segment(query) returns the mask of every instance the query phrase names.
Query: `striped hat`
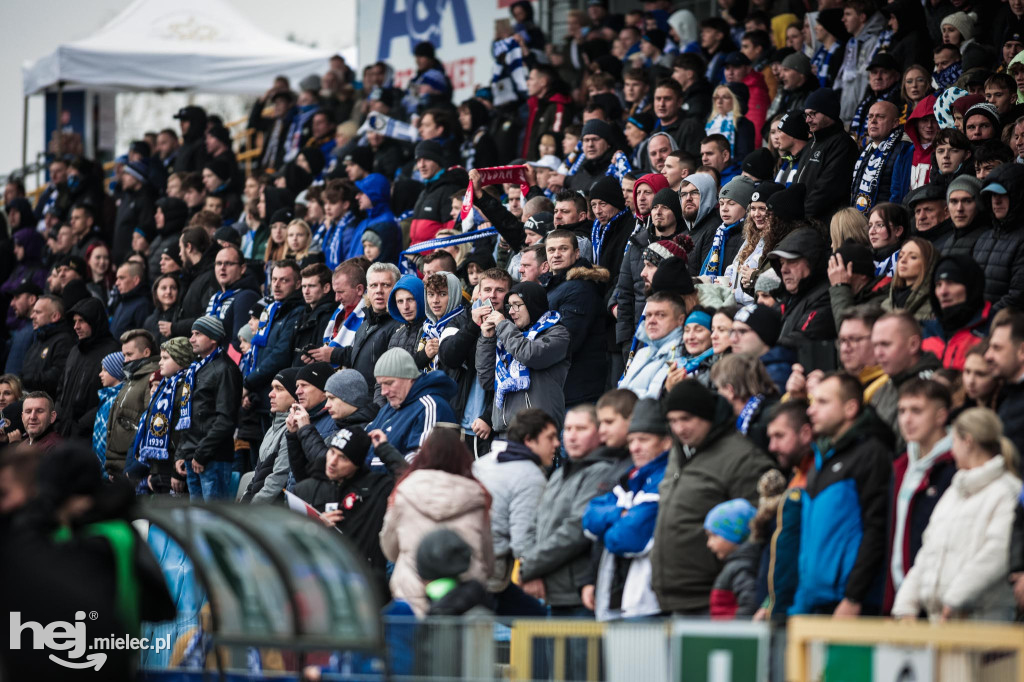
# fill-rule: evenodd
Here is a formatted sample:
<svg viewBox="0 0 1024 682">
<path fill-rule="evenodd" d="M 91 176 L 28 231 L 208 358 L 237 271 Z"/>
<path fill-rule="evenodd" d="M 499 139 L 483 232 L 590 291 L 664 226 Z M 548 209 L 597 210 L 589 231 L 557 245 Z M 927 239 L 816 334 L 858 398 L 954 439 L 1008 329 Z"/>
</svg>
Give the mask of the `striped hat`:
<svg viewBox="0 0 1024 682">
<path fill-rule="evenodd" d="M 681 259 L 685 262 L 687 258 L 686 250 L 673 240 L 662 240 L 651 244 L 644 250 L 642 259 L 657 267 L 661 262 L 670 257 L 676 257 Z"/>
<path fill-rule="evenodd" d="M 118 351 L 106 355 L 101 361 L 101 368 L 120 382 L 125 379 L 123 367 L 124 361 L 124 356 L 122 352 Z"/>
</svg>

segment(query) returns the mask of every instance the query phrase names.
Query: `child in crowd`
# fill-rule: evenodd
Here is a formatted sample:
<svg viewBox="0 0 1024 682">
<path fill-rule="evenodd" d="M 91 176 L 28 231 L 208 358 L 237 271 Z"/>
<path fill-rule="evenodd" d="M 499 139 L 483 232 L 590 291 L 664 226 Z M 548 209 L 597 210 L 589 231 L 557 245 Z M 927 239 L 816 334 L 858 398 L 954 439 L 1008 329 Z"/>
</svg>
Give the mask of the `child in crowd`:
<svg viewBox="0 0 1024 682">
<path fill-rule="evenodd" d="M 93 435 L 92 440 L 94 452 L 104 467 L 108 433 L 108 419 L 115 399 L 120 390 L 120 386 L 125 377 L 123 369 L 124 359 L 123 353 L 119 351 L 107 355 L 101 361 L 101 368 L 99 375 L 102 387 L 98 392 L 100 402 L 93 428 Z"/>
<path fill-rule="evenodd" d="M 759 561 L 763 547 L 762 543 L 749 543 L 750 523 L 757 511 L 748 500 L 739 498 L 716 505 L 708 514 L 703 525 L 707 535 L 707 547 L 724 565 L 714 583 L 710 597 L 710 614 L 713 619 L 732 619 L 753 616 L 758 606 L 756 585 Z"/>
</svg>

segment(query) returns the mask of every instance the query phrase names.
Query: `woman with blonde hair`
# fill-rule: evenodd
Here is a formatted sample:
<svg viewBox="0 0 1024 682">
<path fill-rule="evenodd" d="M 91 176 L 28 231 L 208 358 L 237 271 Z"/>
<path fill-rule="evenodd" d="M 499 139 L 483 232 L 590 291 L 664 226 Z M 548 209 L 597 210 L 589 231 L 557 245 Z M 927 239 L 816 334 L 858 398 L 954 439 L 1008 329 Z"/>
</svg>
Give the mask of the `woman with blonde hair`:
<svg viewBox="0 0 1024 682">
<path fill-rule="evenodd" d="M 881 304 L 885 310 L 904 309 L 920 321 L 929 320 L 935 317 L 931 302 L 931 290 L 932 274 L 938 255 L 932 243 L 922 237 L 915 236 L 908 239 L 903 245 L 899 255 L 888 296 Z"/>
<path fill-rule="evenodd" d="M 934 91 L 932 84 L 931 72 L 918 64 L 913 64 L 904 71 L 901 80 L 901 98 L 906 104 L 906 112 L 913 113 L 918 103 Z"/>
<path fill-rule="evenodd" d="M 849 241 L 865 245 L 870 245 L 867 229 L 867 220 L 862 212 L 852 207 L 847 207 L 836 212 L 831 219 L 829 230 L 833 253 L 837 251 L 845 243 Z"/>
<path fill-rule="evenodd" d="M 313 235 L 310 226 L 303 219 L 295 219 L 288 224 L 286 232 L 286 241 L 288 257 L 298 263 L 300 270 L 311 264 L 324 262 L 324 256 L 318 245 L 313 242 Z"/>
<path fill-rule="evenodd" d="M 914 619 L 923 609 L 931 621 L 947 621 L 953 619 L 991 620 L 1014 620 L 1015 603 L 1011 586 L 1008 581 L 1011 532 L 1022 482 L 1014 473 L 1017 450 L 1003 432 L 1003 425 L 996 413 L 987 408 L 974 407 L 964 411 L 952 424 L 952 453 L 958 469 L 949 487 L 935 506 L 922 538 L 922 546 L 897 593 L 892 611 L 893 617 Z"/>
<path fill-rule="evenodd" d="M 740 162 L 755 148 L 756 138 L 753 123 L 746 118 L 749 95 L 749 89 L 743 83 L 730 83 L 716 87 L 713 93 L 713 108 L 705 126 L 705 135 L 721 134 L 728 140 L 732 159 L 736 162 Z"/>
</svg>

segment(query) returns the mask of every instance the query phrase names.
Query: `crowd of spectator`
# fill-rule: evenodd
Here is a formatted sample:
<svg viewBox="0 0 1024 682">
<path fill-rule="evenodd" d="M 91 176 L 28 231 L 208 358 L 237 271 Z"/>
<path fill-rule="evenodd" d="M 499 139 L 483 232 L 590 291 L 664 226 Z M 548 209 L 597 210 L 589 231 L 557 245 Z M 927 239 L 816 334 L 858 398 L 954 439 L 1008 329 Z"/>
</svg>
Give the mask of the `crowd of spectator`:
<svg viewBox="0 0 1024 682">
<path fill-rule="evenodd" d="M 496 35 L 494 80 L 460 103 L 431 43 L 415 46 L 416 73 L 400 88 L 388 63 L 366 64 L 359 75 L 339 57 L 296 87 L 281 77 L 254 103 L 248 125 L 263 143 L 254 165 L 238 164 L 235 141 L 219 117 L 192 105 L 177 112 L 178 125 L 133 142 L 108 185 L 92 159 L 55 157 L 35 206 L 15 178 L 4 188 L 7 248 L 0 248 L 7 358 L 0 384 L 0 497 L 9 516 L 28 500 L 23 477 L 3 475 L 27 448 L 45 458 L 73 440 L 92 444 L 99 496 L 127 482 L 139 496 L 167 495 L 259 505 L 301 499 L 353 542 L 385 596 L 419 616 L 484 608 L 500 614 L 619 618 L 672 614 L 767 620 L 809 614 L 1012 620 L 1024 603 L 1024 518 L 1019 471 L 1024 432 L 1024 5 L 1020 2 L 821 0 L 817 3 L 719 0 L 720 13 L 702 20 L 657 0 L 619 16 L 592 0 L 568 15 L 568 35 L 555 43 L 537 27 L 529 1 L 511 4 L 511 28 Z"/>
</svg>

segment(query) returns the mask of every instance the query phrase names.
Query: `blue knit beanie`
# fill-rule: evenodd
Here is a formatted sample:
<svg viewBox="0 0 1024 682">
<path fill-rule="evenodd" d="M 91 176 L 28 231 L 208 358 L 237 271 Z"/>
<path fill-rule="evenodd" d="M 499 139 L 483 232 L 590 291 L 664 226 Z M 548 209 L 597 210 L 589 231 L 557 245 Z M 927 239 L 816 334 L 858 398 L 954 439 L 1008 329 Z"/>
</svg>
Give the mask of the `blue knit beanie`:
<svg viewBox="0 0 1024 682">
<path fill-rule="evenodd" d="M 715 534 L 735 544 L 742 544 L 750 534 L 750 522 L 756 514 L 756 508 L 746 499 L 738 498 L 717 505 L 707 514 L 704 524 L 705 530 Z"/>
<path fill-rule="evenodd" d="M 124 381 L 125 377 L 123 366 L 124 364 L 124 356 L 122 352 L 118 351 L 106 355 L 101 361 L 101 368 L 120 382 Z"/>
</svg>

